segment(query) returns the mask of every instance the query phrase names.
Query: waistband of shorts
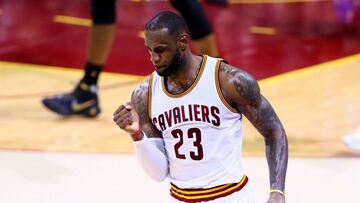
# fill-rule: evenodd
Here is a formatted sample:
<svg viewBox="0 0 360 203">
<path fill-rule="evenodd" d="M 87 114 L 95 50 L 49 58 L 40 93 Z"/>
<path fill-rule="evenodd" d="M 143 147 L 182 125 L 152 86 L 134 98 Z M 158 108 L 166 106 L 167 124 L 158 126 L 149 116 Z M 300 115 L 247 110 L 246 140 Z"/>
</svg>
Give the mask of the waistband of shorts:
<svg viewBox="0 0 360 203">
<path fill-rule="evenodd" d="M 209 188 L 196 188 L 186 189 L 177 187 L 175 184 L 171 183 L 170 182 L 171 186 L 170 192 L 171 196 L 178 200 L 185 202 L 191 203 L 203 201 L 208 201 L 227 196 L 235 192 L 239 191 L 246 185 L 248 181 L 248 178 L 245 174 L 242 179 L 237 183 L 231 183 L 217 186 Z"/>
</svg>

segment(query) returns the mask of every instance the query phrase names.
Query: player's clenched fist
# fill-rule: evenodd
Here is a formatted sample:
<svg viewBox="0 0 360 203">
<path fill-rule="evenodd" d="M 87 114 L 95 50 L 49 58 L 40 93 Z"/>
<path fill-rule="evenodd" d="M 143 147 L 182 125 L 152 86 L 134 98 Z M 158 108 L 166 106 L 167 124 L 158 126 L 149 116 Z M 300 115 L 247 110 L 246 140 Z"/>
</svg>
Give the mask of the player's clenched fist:
<svg viewBox="0 0 360 203">
<path fill-rule="evenodd" d="M 133 108 L 130 102 L 126 103 L 127 104 L 122 105 L 116 109 L 113 115 L 113 121 L 122 129 L 130 134 L 134 140 L 138 140 L 139 138 L 139 130 L 140 132 L 139 123 L 139 119 L 138 115 L 134 109 Z"/>
</svg>

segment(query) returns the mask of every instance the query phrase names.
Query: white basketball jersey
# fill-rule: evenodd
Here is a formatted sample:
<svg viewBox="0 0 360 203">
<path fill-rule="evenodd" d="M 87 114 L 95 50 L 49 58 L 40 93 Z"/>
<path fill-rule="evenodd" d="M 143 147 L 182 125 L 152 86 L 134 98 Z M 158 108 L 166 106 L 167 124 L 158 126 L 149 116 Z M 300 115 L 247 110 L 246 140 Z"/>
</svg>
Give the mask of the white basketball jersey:
<svg viewBox="0 0 360 203">
<path fill-rule="evenodd" d="M 149 96 L 149 112 L 152 122 L 163 135 L 166 152 L 169 160 L 169 180 L 180 188 L 207 188 L 228 183 L 236 183 L 244 177 L 241 154 L 242 141 L 241 114 L 234 109 L 224 100 L 219 86 L 218 71 L 221 60 L 204 55 L 201 64 L 200 70 L 193 84 L 184 92 L 180 94 L 172 94 L 167 91 L 164 82 L 164 78 L 154 72 L 150 79 Z"/>
</svg>

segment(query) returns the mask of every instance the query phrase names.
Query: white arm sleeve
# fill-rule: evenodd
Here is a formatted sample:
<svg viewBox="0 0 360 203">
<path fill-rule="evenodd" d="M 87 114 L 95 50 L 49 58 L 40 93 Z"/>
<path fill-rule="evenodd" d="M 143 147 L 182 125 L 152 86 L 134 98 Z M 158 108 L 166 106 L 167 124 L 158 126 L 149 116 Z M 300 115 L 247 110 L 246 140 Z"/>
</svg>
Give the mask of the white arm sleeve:
<svg viewBox="0 0 360 203">
<path fill-rule="evenodd" d="M 139 141 L 135 141 L 134 144 L 136 154 L 137 158 L 141 165 L 144 170 L 149 176 L 157 181 L 163 181 L 168 175 L 168 162 L 165 151 L 164 143 L 162 138 L 148 138 L 144 132 L 143 139 Z"/>
</svg>

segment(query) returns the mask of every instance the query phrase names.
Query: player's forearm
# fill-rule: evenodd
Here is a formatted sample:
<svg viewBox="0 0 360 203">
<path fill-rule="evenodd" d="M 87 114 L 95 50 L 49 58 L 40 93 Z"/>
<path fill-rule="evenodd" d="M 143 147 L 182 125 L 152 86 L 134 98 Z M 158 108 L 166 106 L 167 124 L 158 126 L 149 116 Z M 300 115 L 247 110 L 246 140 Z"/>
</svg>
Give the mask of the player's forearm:
<svg viewBox="0 0 360 203">
<path fill-rule="evenodd" d="M 269 169 L 270 181 L 270 185 L 271 189 L 276 189 L 280 190 L 284 192 L 285 188 L 285 182 L 287 166 L 288 158 L 288 145 L 287 141 L 286 134 L 283 128 L 274 131 L 272 135 L 265 137 L 266 151 L 266 155 Z"/>
<path fill-rule="evenodd" d="M 137 158 L 145 172 L 156 181 L 163 181 L 167 177 L 168 173 L 168 163 L 165 152 L 163 141 L 161 138 L 148 138 L 144 135 L 142 140 L 134 142 L 135 149 Z"/>
</svg>

